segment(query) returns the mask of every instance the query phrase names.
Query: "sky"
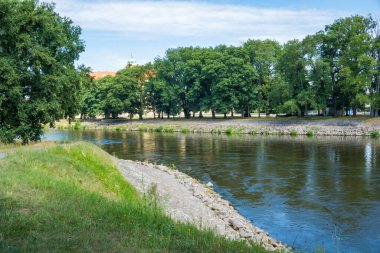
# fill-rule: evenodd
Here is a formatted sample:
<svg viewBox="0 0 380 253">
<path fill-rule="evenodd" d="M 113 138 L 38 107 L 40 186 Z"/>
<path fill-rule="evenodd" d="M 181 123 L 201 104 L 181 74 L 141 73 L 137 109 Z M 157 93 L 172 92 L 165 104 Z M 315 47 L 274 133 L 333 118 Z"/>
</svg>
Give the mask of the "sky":
<svg viewBox="0 0 380 253">
<path fill-rule="evenodd" d="M 138 64 L 144 64 L 164 55 L 168 48 L 191 46 L 209 47 L 221 44 L 238 46 L 249 39 L 273 39 L 283 43 L 292 39 L 300 39 L 319 31 L 339 18 L 357 14 L 366 16 L 370 14 L 376 18 L 380 18 L 380 0 L 234 0 L 183 0 L 179 1 L 169 0 L 67 0 L 55 0 L 56 10 L 60 15 L 69 17 L 74 23 L 82 28 L 82 38 L 85 42 L 86 50 L 81 56 L 78 63 L 91 67 L 93 71 L 116 71 L 125 67 L 128 60 L 132 58 L 136 60 Z"/>
</svg>

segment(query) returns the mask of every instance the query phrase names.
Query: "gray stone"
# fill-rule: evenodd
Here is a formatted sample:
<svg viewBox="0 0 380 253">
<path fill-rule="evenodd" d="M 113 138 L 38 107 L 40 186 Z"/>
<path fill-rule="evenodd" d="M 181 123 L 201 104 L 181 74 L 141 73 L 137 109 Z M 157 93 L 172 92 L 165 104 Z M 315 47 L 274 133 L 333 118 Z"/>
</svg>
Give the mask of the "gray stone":
<svg viewBox="0 0 380 253">
<path fill-rule="evenodd" d="M 236 230 L 237 230 L 242 227 L 244 227 L 244 225 L 240 220 L 233 218 L 231 219 L 229 219 L 229 224 Z"/>
<path fill-rule="evenodd" d="M 252 234 L 244 229 L 242 227 L 239 231 L 239 233 L 240 237 L 245 238 L 253 237 L 252 236 Z"/>
</svg>

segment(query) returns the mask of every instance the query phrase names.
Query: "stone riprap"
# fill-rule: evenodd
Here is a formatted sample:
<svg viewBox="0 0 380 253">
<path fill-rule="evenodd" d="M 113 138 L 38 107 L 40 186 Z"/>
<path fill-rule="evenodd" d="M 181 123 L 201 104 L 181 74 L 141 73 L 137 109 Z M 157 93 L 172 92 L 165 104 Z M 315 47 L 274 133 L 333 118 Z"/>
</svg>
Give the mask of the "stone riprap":
<svg viewBox="0 0 380 253">
<path fill-rule="evenodd" d="M 277 250 L 286 252 L 292 251 L 289 247 L 269 236 L 267 232 L 255 226 L 236 211 L 227 200 L 224 199 L 212 189 L 212 183 L 203 184 L 191 177 L 183 173 L 164 166 L 142 162 L 138 162 L 113 158 L 123 176 L 143 194 L 146 194 L 154 188 L 161 204 L 168 215 L 178 221 L 193 224 L 202 229 L 211 229 L 221 235 L 231 239 L 240 239 L 257 244 L 260 244 L 268 250 L 273 251 Z"/>
<path fill-rule="evenodd" d="M 97 128 L 110 128 L 123 131 L 158 131 L 208 133 L 222 133 L 264 135 L 305 135 L 328 136 L 370 136 L 375 132 L 380 132 L 380 121 L 373 122 L 366 120 L 348 120 L 340 119 L 318 120 L 288 120 L 274 119 L 272 120 L 238 119 L 232 120 L 154 120 L 134 121 L 132 123 L 125 121 L 106 121 L 86 122 L 84 125 Z"/>
</svg>

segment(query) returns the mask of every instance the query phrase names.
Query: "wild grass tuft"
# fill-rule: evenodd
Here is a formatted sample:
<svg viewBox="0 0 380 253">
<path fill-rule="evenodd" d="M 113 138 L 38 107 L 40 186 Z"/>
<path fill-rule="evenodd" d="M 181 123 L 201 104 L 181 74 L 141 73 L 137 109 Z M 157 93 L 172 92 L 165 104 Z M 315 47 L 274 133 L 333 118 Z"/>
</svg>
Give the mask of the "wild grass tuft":
<svg viewBox="0 0 380 253">
<path fill-rule="evenodd" d="M 314 132 L 312 130 L 308 130 L 306 134 L 309 138 L 310 137 L 314 136 Z"/>
<path fill-rule="evenodd" d="M 230 135 L 236 132 L 235 131 L 235 130 L 230 127 L 229 127 L 225 130 L 225 134 Z"/>
<path fill-rule="evenodd" d="M 74 124 L 73 129 L 77 130 L 81 129 L 81 122 L 78 120 L 76 120 Z"/>
<path fill-rule="evenodd" d="M 370 131 L 370 136 L 373 138 L 379 138 L 380 136 L 380 132 L 375 130 L 374 131 Z"/>
<path fill-rule="evenodd" d="M 293 129 L 293 131 L 292 129 L 289 133 L 290 136 L 297 136 L 298 135 L 297 131 Z"/>
<path fill-rule="evenodd" d="M 182 127 L 181 132 L 186 134 L 190 133 L 190 130 L 187 128 L 183 128 Z"/>
</svg>

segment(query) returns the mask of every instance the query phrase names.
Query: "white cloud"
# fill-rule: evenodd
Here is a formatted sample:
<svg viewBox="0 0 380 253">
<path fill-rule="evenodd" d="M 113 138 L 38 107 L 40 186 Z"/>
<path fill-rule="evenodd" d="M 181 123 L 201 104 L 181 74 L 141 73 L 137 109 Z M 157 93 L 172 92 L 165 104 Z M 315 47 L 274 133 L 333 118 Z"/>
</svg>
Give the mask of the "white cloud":
<svg viewBox="0 0 380 253">
<path fill-rule="evenodd" d="M 129 38 L 140 39 L 157 39 L 165 37 L 221 38 L 220 43 L 224 43 L 225 38 L 236 43 L 241 42 L 241 38 L 272 38 L 284 42 L 289 39 L 300 38 L 323 29 L 325 25 L 344 14 L 337 11 L 305 10 L 278 9 L 258 8 L 251 6 L 244 6 L 225 4 L 215 4 L 202 2 L 184 1 L 179 2 L 171 1 L 102 1 L 88 2 L 69 0 L 56 0 L 58 12 L 71 18 L 84 29 L 99 31 L 108 31 L 117 32 Z"/>
</svg>

